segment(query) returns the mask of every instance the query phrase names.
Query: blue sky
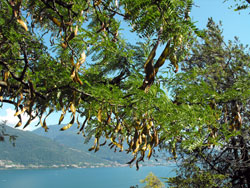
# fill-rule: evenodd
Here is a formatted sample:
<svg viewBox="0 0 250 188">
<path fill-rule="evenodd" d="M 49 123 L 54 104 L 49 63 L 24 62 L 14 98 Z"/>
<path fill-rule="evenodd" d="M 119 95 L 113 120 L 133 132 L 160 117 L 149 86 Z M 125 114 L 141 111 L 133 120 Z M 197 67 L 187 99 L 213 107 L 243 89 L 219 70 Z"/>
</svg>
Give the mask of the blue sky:
<svg viewBox="0 0 250 188">
<path fill-rule="evenodd" d="M 249 14 L 250 10 L 245 10 L 238 12 L 234 11 L 233 9 L 229 9 L 230 5 L 234 5 L 234 1 L 230 0 L 229 2 L 223 3 L 223 0 L 195 0 L 195 5 L 192 10 L 190 14 L 194 21 L 197 21 L 196 25 L 200 28 L 205 28 L 209 17 L 212 17 L 217 24 L 220 21 L 222 21 L 223 29 L 224 30 L 223 34 L 226 41 L 229 40 L 233 40 L 234 36 L 238 36 L 240 40 L 243 44 L 250 44 L 250 24 L 249 20 L 250 16 Z"/>
<path fill-rule="evenodd" d="M 195 5 L 192 10 L 190 15 L 196 23 L 197 27 L 201 29 L 206 27 L 207 21 L 209 17 L 212 17 L 216 23 L 222 20 L 223 28 L 223 33 L 225 40 L 233 40 L 234 36 L 238 36 L 240 40 L 243 44 L 250 44 L 250 24 L 249 20 L 250 20 L 249 10 L 241 11 L 236 13 L 233 9 L 229 9 L 230 5 L 233 5 L 233 0 L 231 0 L 227 3 L 223 3 L 223 0 L 195 0 Z M 18 122 L 17 118 L 13 116 L 15 112 L 13 107 L 10 105 L 4 105 L 0 112 L 0 120 L 8 120 L 8 124 L 14 125 Z M 52 125 L 57 124 L 61 113 L 55 113 L 49 117 L 48 116 L 47 123 L 48 125 Z M 37 124 L 38 118 L 32 125 L 27 127 L 26 130 L 31 130 L 35 128 L 33 125 Z M 70 117 L 68 115 L 63 123 L 67 123 L 70 121 Z M 29 118 L 24 116 L 24 122 Z M 130 35 L 126 33 L 125 35 Z"/>
</svg>

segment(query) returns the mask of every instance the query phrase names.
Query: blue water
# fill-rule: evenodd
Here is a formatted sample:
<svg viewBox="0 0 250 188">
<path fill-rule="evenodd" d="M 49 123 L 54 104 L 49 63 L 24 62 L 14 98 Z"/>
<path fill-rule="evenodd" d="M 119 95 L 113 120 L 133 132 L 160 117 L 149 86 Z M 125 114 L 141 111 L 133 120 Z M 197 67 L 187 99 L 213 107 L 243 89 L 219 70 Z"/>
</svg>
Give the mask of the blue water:
<svg viewBox="0 0 250 188">
<path fill-rule="evenodd" d="M 128 188 L 133 185 L 139 185 L 140 188 L 144 184 L 140 184 L 140 180 L 145 178 L 149 172 L 153 172 L 156 176 L 161 177 L 170 177 L 174 175 L 174 167 L 168 166 L 160 166 L 158 167 L 141 167 L 139 171 L 134 168 L 125 167 L 109 168 L 99 168 L 77 169 L 52 169 L 10 170 L 0 170 L 0 188 L 65 188 Z"/>
</svg>

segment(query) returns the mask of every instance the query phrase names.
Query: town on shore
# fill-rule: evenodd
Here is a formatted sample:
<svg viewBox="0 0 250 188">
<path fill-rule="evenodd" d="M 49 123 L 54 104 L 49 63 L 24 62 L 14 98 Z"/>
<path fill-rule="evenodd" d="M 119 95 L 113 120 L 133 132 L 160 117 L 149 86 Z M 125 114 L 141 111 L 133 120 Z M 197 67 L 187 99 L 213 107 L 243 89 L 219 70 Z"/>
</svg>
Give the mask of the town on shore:
<svg viewBox="0 0 250 188">
<path fill-rule="evenodd" d="M 97 163 L 93 164 L 86 162 L 85 162 L 78 164 L 68 164 L 50 165 L 42 165 L 28 164 L 30 165 L 17 164 L 15 163 L 10 160 L 0 160 L 0 170 L 9 169 L 33 169 L 52 168 L 92 168 L 117 167 L 126 167 L 130 166 L 127 164 L 123 164 L 116 162 L 114 162 L 111 164 Z M 157 162 L 153 163 L 150 163 L 142 164 L 142 166 L 164 166 L 171 165 L 171 163 L 162 163 Z"/>
</svg>

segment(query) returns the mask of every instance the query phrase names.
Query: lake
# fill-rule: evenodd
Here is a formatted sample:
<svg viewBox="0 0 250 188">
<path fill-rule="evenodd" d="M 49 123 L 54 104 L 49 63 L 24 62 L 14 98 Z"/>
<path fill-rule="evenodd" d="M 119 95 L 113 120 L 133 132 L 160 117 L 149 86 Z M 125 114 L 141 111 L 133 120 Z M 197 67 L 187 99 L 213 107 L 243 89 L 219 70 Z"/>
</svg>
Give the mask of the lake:
<svg viewBox="0 0 250 188">
<path fill-rule="evenodd" d="M 0 187 L 3 188 L 62 188 L 128 188 L 133 185 L 139 185 L 139 187 L 144 186 L 139 181 L 147 176 L 149 172 L 153 172 L 156 176 L 161 177 L 172 177 L 175 173 L 173 170 L 175 166 L 158 166 L 156 167 L 140 167 L 139 172 L 134 168 L 125 167 L 105 168 L 94 168 L 72 169 L 37 169 L 15 170 L 0 170 Z"/>
</svg>

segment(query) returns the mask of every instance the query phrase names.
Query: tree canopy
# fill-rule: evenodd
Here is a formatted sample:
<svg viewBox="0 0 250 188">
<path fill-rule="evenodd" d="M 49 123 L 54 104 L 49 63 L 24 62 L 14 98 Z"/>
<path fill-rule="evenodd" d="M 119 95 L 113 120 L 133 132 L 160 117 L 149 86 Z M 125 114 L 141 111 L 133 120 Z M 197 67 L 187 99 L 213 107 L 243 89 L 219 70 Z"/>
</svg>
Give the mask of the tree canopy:
<svg viewBox="0 0 250 188">
<path fill-rule="evenodd" d="M 68 0 L 61 1 L 57 0 L 0 0 L 0 7 L 0 98 L 0 102 L 14 104 L 19 121 L 16 127 L 27 127 L 37 116 L 40 120 L 39 124 L 47 131 L 46 119 L 52 112 L 61 112 L 61 116 L 58 122 L 62 122 L 66 114 L 71 114 L 71 119 L 66 126 L 62 127 L 62 131 L 71 127 L 74 123 L 78 124 L 79 131 L 87 140 L 94 135 L 96 141 L 90 150 L 98 151 L 99 147 L 107 143 L 100 143 L 101 136 L 110 141 L 110 148 L 122 150 L 125 142 L 128 146 L 127 151 L 133 153 L 133 158 L 129 163 L 142 161 L 147 153 L 149 159 L 159 143 L 167 147 L 176 158 L 176 144 L 181 143 L 183 148 L 191 150 L 203 145 L 203 140 L 209 134 L 214 135 L 213 129 L 218 129 L 218 118 L 223 112 L 223 108 L 215 108 L 213 101 L 234 97 L 242 95 L 248 98 L 247 89 L 241 89 L 249 82 L 237 82 L 241 92 L 235 92 L 235 85 L 220 97 L 220 89 L 210 90 L 216 87 L 211 79 L 212 87 L 194 71 L 189 78 L 179 74 L 181 79 L 172 82 L 166 74 L 178 73 L 180 63 L 189 57 L 190 49 L 197 36 L 208 34 L 197 30 L 189 15 L 193 4 L 193 0 L 132 0 L 90 0 L 86 1 Z M 129 42 L 122 32 L 124 22 L 139 40 L 136 44 Z M 31 118 L 24 124 L 21 117 L 22 113 L 27 113 Z M 214 136 L 206 145 L 215 144 L 219 139 Z M 205 86 L 203 92 L 196 93 L 199 85 Z M 175 92 L 170 98 L 165 88 Z M 224 61 L 220 56 L 215 61 Z M 160 53 L 158 59 L 155 53 Z M 80 116 L 83 122 L 78 122 Z"/>
<path fill-rule="evenodd" d="M 94 145 L 91 149 L 97 151 L 100 145 L 99 141 L 102 136 L 112 141 L 110 146 L 123 150 L 124 139 L 129 145 L 128 152 L 133 152 L 135 161 L 138 153 L 142 154 L 140 160 L 144 159 L 145 151 L 149 149 L 149 159 L 154 147 L 158 145 L 161 126 L 169 123 L 159 114 L 168 113 L 164 110 L 174 110 L 172 102 L 168 98 L 167 94 L 162 89 L 158 74 L 159 68 L 163 66 L 166 60 L 170 60 L 176 72 L 178 71 L 178 61 L 183 60 L 191 42 L 190 37 L 197 30 L 189 18 L 189 14 L 193 1 L 134 1 L 126 0 L 104 1 L 100 0 L 90 1 L 60 1 L 54 0 L 30 1 L 1 1 L 0 28 L 1 54 L 0 58 L 1 74 L 1 89 L 0 98 L 3 103 L 9 103 L 15 105 L 16 113 L 20 120 L 16 126 L 26 128 L 35 117 L 39 117 L 41 126 L 47 131 L 46 118 L 54 111 L 61 111 L 60 124 L 63 120 L 66 113 L 72 113 L 72 120 L 61 130 L 67 130 L 76 121 L 79 127 L 79 132 L 88 137 L 94 135 L 96 139 Z M 131 31 L 143 41 L 136 44 L 130 44 L 121 33 L 121 22 L 125 22 L 131 27 Z M 156 51 L 159 45 L 163 44 L 164 48 L 159 58 L 155 59 Z M 27 113 L 30 117 L 27 123 L 22 125 L 21 113 Z M 77 115 L 83 117 L 84 121 L 80 124 Z M 46 44 L 46 36 L 50 42 Z M 154 81 L 159 84 L 153 85 Z"/>
<path fill-rule="evenodd" d="M 195 126 L 193 131 L 189 126 L 186 127 L 189 137 L 181 138 L 189 140 L 192 137 L 198 137 L 192 148 L 184 148 L 181 144 L 176 144 L 179 156 L 183 161 L 180 166 L 180 170 L 178 174 L 175 178 L 170 179 L 171 184 L 180 186 L 187 184 L 192 185 L 191 187 L 201 186 L 206 187 L 250 187 L 250 170 L 249 157 L 250 153 L 249 146 L 249 101 L 250 97 L 249 84 L 250 55 L 248 46 L 242 45 L 237 37 L 232 41 L 225 42 L 222 35 L 221 25 L 216 25 L 211 18 L 207 25 L 206 33 L 204 38 L 195 42 L 191 51 L 191 57 L 182 64 L 183 72 L 177 75 L 173 80 L 174 91 L 176 103 L 183 106 L 183 104 L 205 106 L 213 110 L 209 121 L 205 124 Z M 180 83 L 177 86 L 176 82 Z"/>
<path fill-rule="evenodd" d="M 236 3 L 234 5 L 235 9 L 233 10 L 237 11 L 244 10 L 244 9 L 248 9 L 250 5 L 250 0 L 236 0 L 234 2 Z M 229 0 L 224 0 L 224 2 L 228 1 Z"/>
<path fill-rule="evenodd" d="M 139 182 L 143 183 L 147 183 L 146 184 L 143 188 L 163 188 L 165 187 L 164 183 L 160 181 L 160 179 L 155 176 L 152 172 L 150 172 L 145 179 L 144 179 Z"/>
</svg>

